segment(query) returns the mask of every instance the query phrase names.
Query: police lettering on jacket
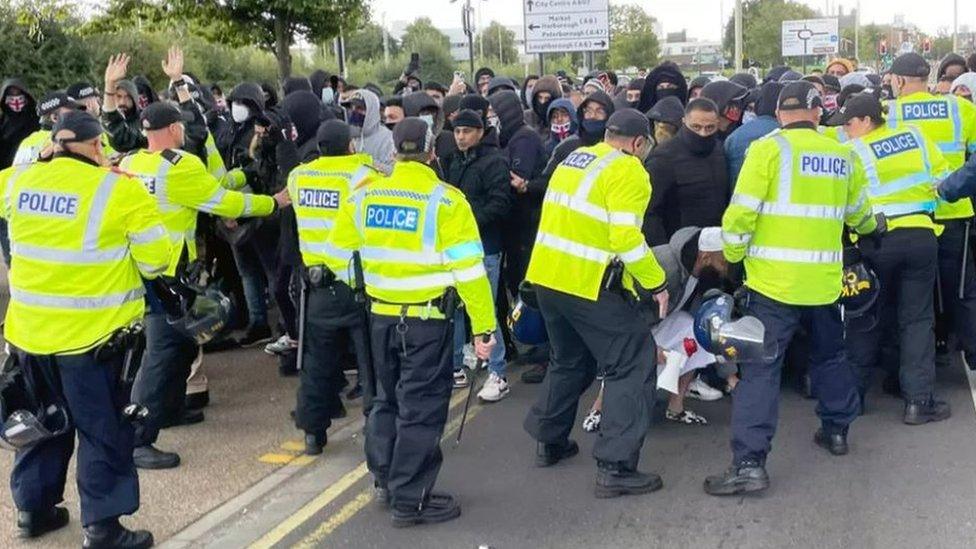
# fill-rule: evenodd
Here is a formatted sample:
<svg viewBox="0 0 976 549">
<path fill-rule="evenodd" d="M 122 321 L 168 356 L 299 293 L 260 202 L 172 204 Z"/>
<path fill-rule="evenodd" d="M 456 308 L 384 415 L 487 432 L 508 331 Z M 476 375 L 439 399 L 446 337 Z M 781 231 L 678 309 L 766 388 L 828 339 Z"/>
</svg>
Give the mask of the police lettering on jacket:
<svg viewBox="0 0 976 549">
<path fill-rule="evenodd" d="M 569 155 L 566 158 L 562 163 L 563 165 L 580 169 L 584 169 L 597 158 L 592 154 L 584 152 L 574 152 Z"/>
<path fill-rule="evenodd" d="M 365 224 L 367 228 L 374 228 L 387 229 L 411 232 L 416 232 L 418 225 L 419 210 L 416 208 L 397 206 L 379 205 L 368 205 L 366 212 L 366 220 Z"/>
<path fill-rule="evenodd" d="M 928 102 L 908 103 L 901 104 L 902 110 L 902 119 L 907 121 L 912 120 L 944 119 L 949 119 L 949 104 L 945 101 L 926 101 Z"/>
<path fill-rule="evenodd" d="M 812 176 L 846 177 L 848 173 L 848 160 L 844 158 L 827 154 L 802 154 L 800 160 L 800 170 L 803 175 Z"/>
<path fill-rule="evenodd" d="M 19 212 L 48 216 L 71 218 L 77 216 L 78 196 L 66 194 L 40 191 L 23 191 L 18 195 L 17 208 Z"/>
<path fill-rule="evenodd" d="M 876 158 L 880 159 L 906 151 L 918 149 L 919 145 L 914 137 L 911 133 L 901 133 L 871 144 L 871 148 Z"/>
<path fill-rule="evenodd" d="M 333 209 L 338 209 L 340 200 L 340 194 L 338 190 L 315 189 L 299 189 L 299 206 L 312 208 Z"/>
</svg>

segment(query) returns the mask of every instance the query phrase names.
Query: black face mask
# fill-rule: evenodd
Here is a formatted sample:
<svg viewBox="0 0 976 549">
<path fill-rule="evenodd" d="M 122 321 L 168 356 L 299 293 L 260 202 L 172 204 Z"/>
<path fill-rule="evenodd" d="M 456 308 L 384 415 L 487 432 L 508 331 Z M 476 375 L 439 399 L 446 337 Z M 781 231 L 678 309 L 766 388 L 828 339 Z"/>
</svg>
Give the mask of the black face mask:
<svg viewBox="0 0 976 549">
<path fill-rule="evenodd" d="M 541 101 L 533 100 L 534 110 L 540 119 L 546 119 L 546 116 L 549 104 L 553 101 L 550 99 L 546 101 Z"/>
<path fill-rule="evenodd" d="M 639 99 L 638 101 L 628 101 L 626 102 L 629 107 L 632 108 L 637 108 L 639 103 Z"/>
<path fill-rule="evenodd" d="M 706 155 L 712 152 L 717 142 L 717 134 L 704 137 L 692 131 L 686 126 L 682 126 L 679 130 L 678 137 L 688 148 L 692 153 L 700 155 Z"/>
</svg>

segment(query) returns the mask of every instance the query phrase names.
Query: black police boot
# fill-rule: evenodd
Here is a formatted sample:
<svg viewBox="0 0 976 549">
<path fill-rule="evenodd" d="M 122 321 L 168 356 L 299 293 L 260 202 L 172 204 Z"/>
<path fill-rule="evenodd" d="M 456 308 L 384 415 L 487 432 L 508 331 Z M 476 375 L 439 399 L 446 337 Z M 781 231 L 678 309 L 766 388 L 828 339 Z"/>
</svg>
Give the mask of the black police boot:
<svg viewBox="0 0 976 549">
<path fill-rule="evenodd" d="M 551 466 L 564 459 L 567 459 L 578 454 L 579 448 L 576 442 L 572 440 L 568 440 L 564 442 L 556 444 L 547 444 L 539 443 L 537 449 L 536 466 L 541 467 L 546 467 Z"/>
<path fill-rule="evenodd" d="M 756 492 L 764 490 L 769 487 L 769 478 L 764 466 L 756 462 L 743 462 L 732 466 L 722 474 L 707 477 L 704 483 L 704 489 L 706 493 L 717 496 Z"/>
<path fill-rule="evenodd" d="M 393 527 L 401 528 L 425 524 L 431 524 L 445 522 L 455 519 L 461 515 L 461 507 L 452 496 L 445 494 L 432 493 L 426 502 L 419 506 L 406 506 L 394 505 L 392 516 Z"/>
<path fill-rule="evenodd" d="M 167 469 L 177 467 L 180 463 L 180 457 L 177 453 L 161 451 L 152 445 L 147 445 L 136 447 L 133 452 L 133 456 L 136 467 L 140 469 Z"/>
<path fill-rule="evenodd" d="M 846 433 L 836 433 L 828 434 L 821 428 L 816 431 L 814 438 L 815 443 L 828 451 L 832 454 L 836 456 L 846 455 L 849 451 Z"/>
<path fill-rule="evenodd" d="M 663 487 L 663 481 L 659 475 L 652 473 L 642 473 L 633 468 L 614 463 L 598 462 L 595 489 L 595 497 L 603 499 L 617 497 L 625 495 L 635 495 L 653 492 Z"/>
<path fill-rule="evenodd" d="M 951 411 L 949 403 L 929 397 L 928 399 L 907 401 L 905 407 L 903 422 L 910 425 L 919 425 L 931 422 L 941 421 L 947 419 L 951 416 Z"/>
<path fill-rule="evenodd" d="M 144 530 L 133 531 L 127 529 L 119 523 L 118 518 L 113 518 L 94 523 L 84 528 L 84 534 L 83 549 L 147 549 L 153 545 L 154 541 L 152 534 Z"/>
<path fill-rule="evenodd" d="M 61 528 L 67 525 L 69 521 L 69 514 L 68 510 L 62 507 L 52 507 L 46 510 L 32 512 L 18 511 L 17 516 L 17 534 L 19 538 L 24 539 L 33 538 Z"/>
<path fill-rule="evenodd" d="M 388 488 L 384 485 L 381 485 L 378 481 L 374 481 L 373 491 L 374 499 L 377 505 L 384 509 L 390 509 L 390 496 Z"/>
<path fill-rule="evenodd" d="M 189 410 L 198 410 L 206 407 L 209 403 L 209 390 L 185 395 L 185 408 Z"/>
<path fill-rule="evenodd" d="M 537 384 L 542 382 L 545 376 L 547 368 L 547 364 L 538 364 L 525 371 L 521 375 L 521 381 L 526 384 Z"/>
<path fill-rule="evenodd" d="M 322 454 L 323 450 L 327 443 L 327 435 L 324 433 L 306 433 L 305 438 L 305 449 L 304 453 L 307 455 L 318 455 Z"/>
</svg>

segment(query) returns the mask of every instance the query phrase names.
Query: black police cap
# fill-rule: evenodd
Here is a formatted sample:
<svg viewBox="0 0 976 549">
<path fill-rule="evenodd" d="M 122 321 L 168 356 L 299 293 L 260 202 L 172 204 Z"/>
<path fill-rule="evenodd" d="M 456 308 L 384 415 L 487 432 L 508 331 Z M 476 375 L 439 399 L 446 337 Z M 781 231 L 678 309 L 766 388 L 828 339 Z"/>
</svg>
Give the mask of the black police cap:
<svg viewBox="0 0 976 549">
<path fill-rule="evenodd" d="M 52 130 L 52 140 L 59 144 L 63 144 L 75 142 L 83 142 L 91 140 L 101 135 L 103 130 L 99 120 L 89 113 L 84 111 L 72 111 L 62 115 Z"/>
<path fill-rule="evenodd" d="M 878 121 L 882 116 L 882 106 L 880 100 L 871 93 L 866 93 L 862 92 L 851 96 L 846 100 L 840 109 L 827 120 L 827 125 L 834 126 L 842 125 L 855 118 L 870 117 Z"/>
<path fill-rule="evenodd" d="M 67 87 L 66 94 L 75 101 L 83 100 L 92 97 L 97 97 L 99 94 L 98 90 L 91 84 L 87 82 L 79 82 Z"/>
<path fill-rule="evenodd" d="M 823 107 L 822 97 L 817 89 L 811 82 L 799 80 L 787 83 L 780 93 L 777 103 L 777 109 L 782 111 L 797 110 L 809 110 Z"/>
<path fill-rule="evenodd" d="M 647 117 L 637 110 L 632 108 L 626 108 L 615 111 L 607 121 L 606 129 L 620 136 L 631 137 L 636 137 L 640 136 L 647 137 L 651 135 L 650 123 Z"/>
<path fill-rule="evenodd" d="M 394 128 L 393 133 L 394 144 L 398 153 L 407 154 L 415 154 L 425 152 L 428 148 L 428 140 L 429 128 L 426 122 L 416 117 L 408 117 L 399 122 Z"/>
<path fill-rule="evenodd" d="M 188 122 L 193 120 L 192 114 L 183 111 L 173 103 L 166 101 L 159 101 L 151 104 L 141 111 L 140 116 L 140 124 L 142 129 L 149 131 L 162 129 L 178 122 Z"/>
<path fill-rule="evenodd" d="M 38 115 L 42 117 L 53 113 L 63 108 L 75 110 L 77 106 L 70 96 L 63 92 L 51 92 L 42 97 L 41 101 L 37 104 Z"/>
<path fill-rule="evenodd" d="M 916 53 L 906 53 L 899 56 L 893 61 L 890 72 L 895 75 L 909 77 L 926 77 L 931 73 L 931 68 L 926 60 L 920 55 Z"/>
</svg>

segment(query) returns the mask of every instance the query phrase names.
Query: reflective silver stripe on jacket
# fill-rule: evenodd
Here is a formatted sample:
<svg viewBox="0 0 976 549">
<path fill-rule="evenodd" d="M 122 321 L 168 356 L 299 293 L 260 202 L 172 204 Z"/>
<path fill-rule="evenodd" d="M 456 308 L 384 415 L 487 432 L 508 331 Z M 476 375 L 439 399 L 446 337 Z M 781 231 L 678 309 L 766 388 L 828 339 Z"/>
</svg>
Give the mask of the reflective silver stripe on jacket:
<svg viewBox="0 0 976 549">
<path fill-rule="evenodd" d="M 842 252 L 838 250 L 836 251 L 815 251 L 763 246 L 750 246 L 747 251 L 747 255 L 752 258 L 781 261 L 804 263 L 825 264 L 838 263 L 842 261 Z"/>
<path fill-rule="evenodd" d="M 90 310 L 117 307 L 136 301 L 142 300 L 145 292 L 142 286 L 125 292 L 92 297 L 63 296 L 37 293 L 28 291 L 15 287 L 10 288 L 11 299 L 19 303 L 32 306 L 80 310 Z"/>
<path fill-rule="evenodd" d="M 536 240 L 536 245 L 542 245 L 584 260 L 605 264 L 609 263 L 612 256 L 611 253 L 597 248 L 575 242 L 541 231 L 539 231 Z"/>
</svg>

